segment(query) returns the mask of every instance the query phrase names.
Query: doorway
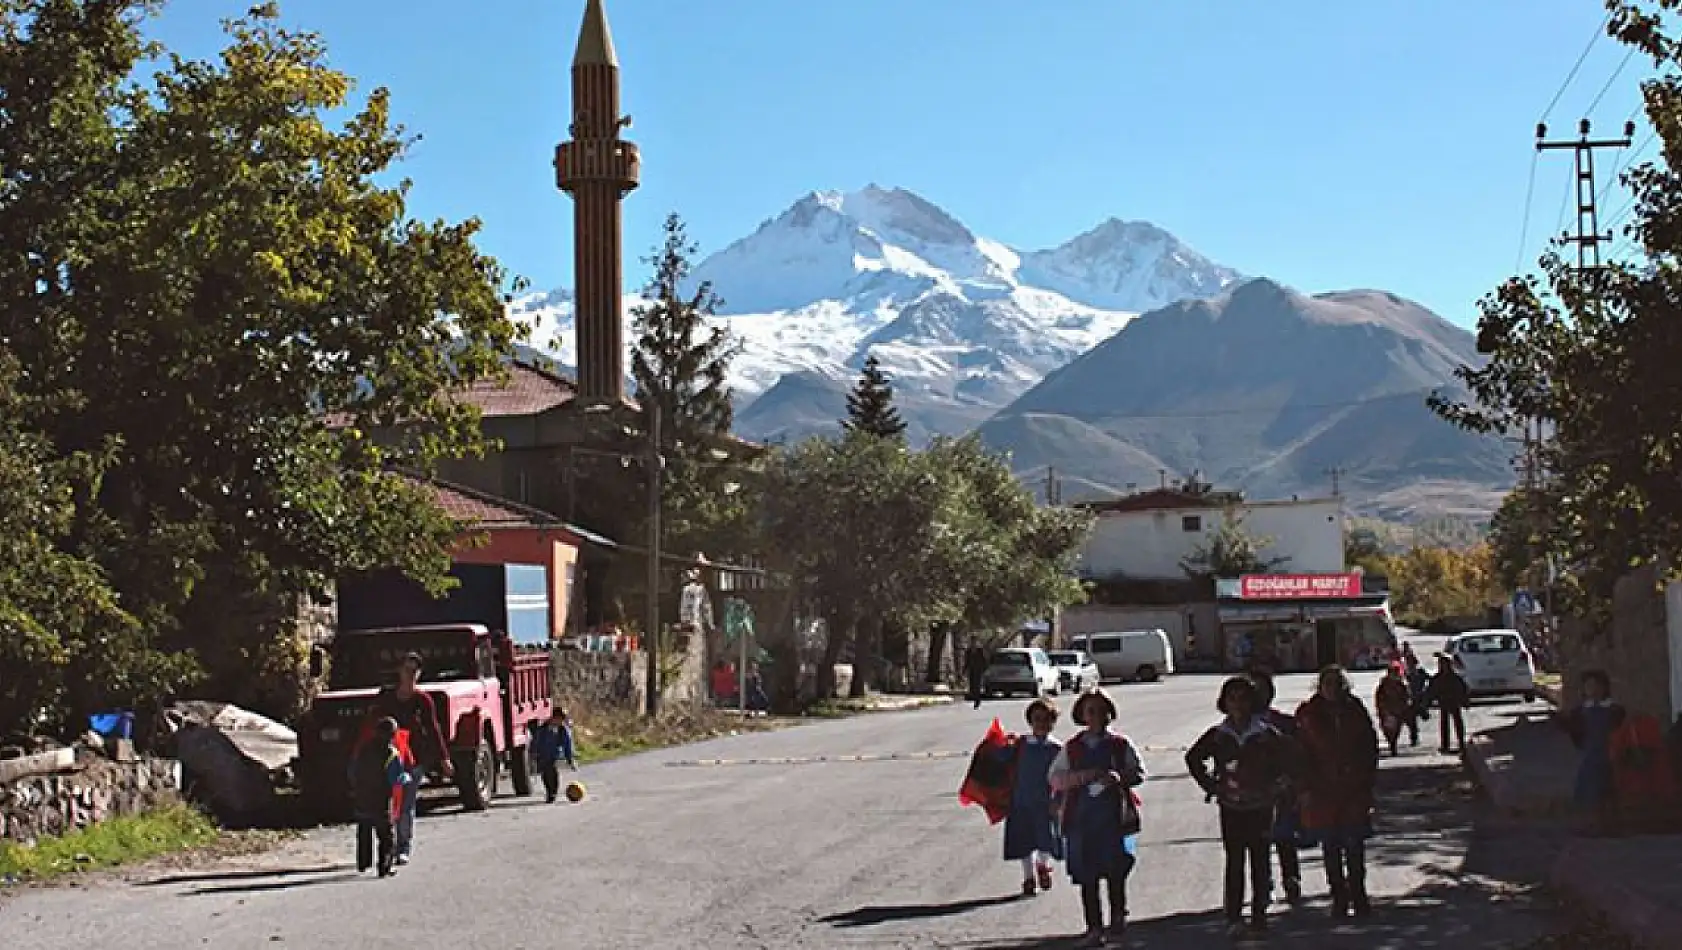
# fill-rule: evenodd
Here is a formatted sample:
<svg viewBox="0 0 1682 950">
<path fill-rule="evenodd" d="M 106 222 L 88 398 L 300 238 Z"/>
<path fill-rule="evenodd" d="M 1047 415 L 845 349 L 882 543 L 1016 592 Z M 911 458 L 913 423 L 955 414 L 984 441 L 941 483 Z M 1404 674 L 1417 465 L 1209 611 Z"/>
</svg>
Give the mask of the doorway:
<svg viewBox="0 0 1682 950">
<path fill-rule="evenodd" d="M 1332 620 L 1318 620 L 1315 624 L 1316 656 L 1318 668 L 1323 669 L 1338 662 L 1338 654 L 1337 623 Z"/>
</svg>

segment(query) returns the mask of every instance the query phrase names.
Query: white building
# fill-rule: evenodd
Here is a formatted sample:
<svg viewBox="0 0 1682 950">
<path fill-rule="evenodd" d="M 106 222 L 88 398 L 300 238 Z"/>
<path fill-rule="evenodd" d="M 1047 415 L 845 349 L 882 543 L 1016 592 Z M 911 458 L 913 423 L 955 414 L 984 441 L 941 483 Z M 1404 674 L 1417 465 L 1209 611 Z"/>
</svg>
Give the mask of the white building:
<svg viewBox="0 0 1682 950">
<path fill-rule="evenodd" d="M 1156 490 L 1089 505 L 1097 516 L 1095 527 L 1080 555 L 1076 570 L 1085 579 L 1185 579 L 1182 563 L 1204 549 L 1232 510 L 1252 537 L 1268 541 L 1260 552 L 1265 559 L 1284 559 L 1276 568 L 1277 572 L 1295 574 L 1335 573 L 1344 571 L 1344 522 L 1339 498 L 1278 501 L 1245 501 L 1232 504 L 1232 497 L 1217 493 L 1190 493 L 1173 490 Z"/>
</svg>

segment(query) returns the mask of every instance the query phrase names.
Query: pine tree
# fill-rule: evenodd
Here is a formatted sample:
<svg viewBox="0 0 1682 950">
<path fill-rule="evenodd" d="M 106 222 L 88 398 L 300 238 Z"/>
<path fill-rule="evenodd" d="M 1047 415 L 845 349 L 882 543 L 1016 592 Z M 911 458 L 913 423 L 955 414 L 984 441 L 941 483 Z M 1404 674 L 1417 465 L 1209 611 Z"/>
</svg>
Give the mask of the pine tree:
<svg viewBox="0 0 1682 950">
<path fill-rule="evenodd" d="M 847 397 L 848 418 L 841 423 L 848 433 L 856 432 L 894 440 L 904 440 L 907 425 L 894 405 L 893 387 L 887 373 L 882 369 L 876 356 L 872 354 L 866 357 L 859 379 Z"/>
<path fill-rule="evenodd" d="M 662 453 L 667 461 L 663 497 L 666 540 L 678 551 L 716 551 L 717 529 L 731 521 L 736 508 L 724 487 L 731 479 L 731 465 L 712 453 L 729 434 L 733 423 L 732 391 L 727 378 L 730 364 L 740 347 L 724 327 L 712 320 L 722 301 L 706 281 L 686 291 L 698 247 L 689 239 L 682 219 L 675 212 L 664 221 L 662 242 L 646 260 L 654 271 L 643 293 L 648 302 L 632 310 L 635 345 L 631 355 L 632 373 L 646 426 L 651 424 L 650 411 L 659 410 Z"/>
</svg>

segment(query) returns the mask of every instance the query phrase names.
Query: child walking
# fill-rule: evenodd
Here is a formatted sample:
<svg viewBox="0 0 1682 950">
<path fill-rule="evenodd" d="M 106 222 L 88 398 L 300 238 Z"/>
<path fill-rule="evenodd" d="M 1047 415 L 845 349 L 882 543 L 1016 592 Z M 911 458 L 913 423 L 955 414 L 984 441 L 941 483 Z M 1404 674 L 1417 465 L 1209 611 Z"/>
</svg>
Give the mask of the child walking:
<svg viewBox="0 0 1682 950">
<path fill-rule="evenodd" d="M 1069 875 L 1080 888 L 1086 928 L 1086 946 L 1101 947 L 1107 942 L 1101 893 L 1107 889 L 1110 909 L 1110 936 L 1120 939 L 1125 932 L 1127 912 L 1126 881 L 1134 865 L 1140 820 L 1138 801 L 1131 790 L 1144 782 L 1145 769 L 1136 747 L 1124 736 L 1108 731 L 1118 715 L 1113 701 L 1100 691 L 1083 694 L 1074 705 L 1072 719 L 1085 730 L 1065 744 L 1050 767 L 1049 780 L 1052 790 L 1063 796 L 1062 822 L 1065 854 Z"/>
<path fill-rule="evenodd" d="M 1230 935 L 1239 937 L 1266 932 L 1271 887 L 1270 854 L 1275 805 L 1286 780 L 1288 756 L 1284 737 L 1263 717 L 1257 687 L 1248 679 L 1235 677 L 1224 682 L 1216 706 L 1224 718 L 1204 733 L 1184 757 L 1191 776 L 1211 799 L 1219 803 L 1221 836 L 1225 853 L 1224 904 Z M 1245 870 L 1250 877 L 1250 917 L 1247 927 L 1244 917 Z"/>
<path fill-rule="evenodd" d="M 359 873 L 375 865 L 374 844 L 378 842 L 377 867 L 380 878 L 394 875 L 394 821 L 404 786 L 410 779 L 396 744 L 398 729 L 395 719 L 387 717 L 377 721 L 369 740 L 362 745 L 353 759 L 352 783 L 357 823 L 357 868 Z"/>
<path fill-rule="evenodd" d="M 541 776 L 545 788 L 546 800 L 550 805 L 557 801 L 560 788 L 559 763 L 564 760 L 569 768 L 576 770 L 573 740 L 570 720 L 564 708 L 556 705 L 553 709 L 550 719 L 534 729 L 530 746 L 530 755 Z"/>
<path fill-rule="evenodd" d="M 1276 801 L 1272 834 L 1273 850 L 1277 854 L 1286 902 L 1294 906 L 1300 904 L 1303 898 L 1301 864 L 1302 830 L 1300 809 L 1293 774 L 1283 783 Z M 1259 713 L 1286 741 L 1286 747 L 1294 760 L 1301 755 L 1296 743 L 1297 725 L 1294 716 L 1274 707 L 1276 688 L 1272 677 L 1263 672 L 1254 672 L 1248 676 L 1256 688 Z"/>
<path fill-rule="evenodd" d="M 1015 763 L 1010 809 L 1004 824 L 1004 858 L 1008 861 L 1020 861 L 1023 873 L 1022 893 L 1029 897 L 1052 886 L 1052 861 L 1062 853 L 1054 831 L 1049 770 L 1063 747 L 1050 735 L 1059 713 L 1051 701 L 1038 698 L 1027 706 L 1026 717 L 1031 733 L 1018 739 L 1004 751 Z"/>
<path fill-rule="evenodd" d="M 1574 801 L 1585 814 L 1603 819 L 1615 792 L 1611 753 L 1612 737 L 1627 717 L 1624 708 L 1611 699 L 1610 679 L 1603 671 L 1591 670 L 1583 673 L 1580 679 L 1582 702 L 1562 716 L 1560 721 L 1579 751 L 1579 763 L 1574 786 Z"/>
<path fill-rule="evenodd" d="M 1402 675 L 1401 663 L 1392 663 L 1376 688 L 1374 702 L 1383 735 L 1392 756 L 1397 756 L 1401 732 L 1406 722 L 1412 718 L 1414 710 L 1409 688 Z"/>
</svg>

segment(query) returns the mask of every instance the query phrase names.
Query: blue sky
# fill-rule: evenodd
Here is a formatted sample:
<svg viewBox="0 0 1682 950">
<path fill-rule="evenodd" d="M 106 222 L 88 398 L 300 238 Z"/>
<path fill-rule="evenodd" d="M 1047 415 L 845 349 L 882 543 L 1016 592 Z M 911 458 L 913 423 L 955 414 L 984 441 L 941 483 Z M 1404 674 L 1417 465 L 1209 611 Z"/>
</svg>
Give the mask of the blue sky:
<svg viewBox="0 0 1682 950">
<path fill-rule="evenodd" d="M 668 210 L 682 213 L 704 252 L 720 249 L 812 189 L 902 185 L 941 205 L 977 232 L 1026 249 L 1057 244 L 1110 216 L 1155 221 L 1217 261 L 1313 291 L 1372 286 L 1412 297 L 1461 324 L 1473 322 L 1475 300 L 1512 272 L 1518 256 L 1535 125 L 1605 14 L 1596 0 L 1269 0 L 1265 3 L 1224 0 L 846 0 L 607 0 L 636 140 L 644 152 L 644 186 L 626 201 L 628 259 L 644 254 Z M 584 0 L 290 0 L 281 4 L 287 21 L 325 34 L 333 63 L 368 87 L 389 86 L 398 118 L 424 137 L 405 164 L 417 217 L 483 218 L 485 248 L 540 289 L 569 284 L 571 205 L 554 187 L 550 158 L 568 123 L 568 67 Z M 1603 37 L 1550 115 L 1556 134 L 1568 134 L 1609 79 L 1613 81 L 1592 116 L 1599 132 L 1614 133 L 1638 102 L 1639 60 L 1614 77 L 1626 50 Z M 250 0 L 174 0 L 151 32 L 188 56 L 213 55 L 221 41 L 217 19 L 242 12 Z M 1535 180 L 1526 262 L 1561 221 L 1570 153 L 1543 155 Z M 633 262 L 626 279 L 640 284 L 645 270 Z"/>
</svg>

